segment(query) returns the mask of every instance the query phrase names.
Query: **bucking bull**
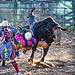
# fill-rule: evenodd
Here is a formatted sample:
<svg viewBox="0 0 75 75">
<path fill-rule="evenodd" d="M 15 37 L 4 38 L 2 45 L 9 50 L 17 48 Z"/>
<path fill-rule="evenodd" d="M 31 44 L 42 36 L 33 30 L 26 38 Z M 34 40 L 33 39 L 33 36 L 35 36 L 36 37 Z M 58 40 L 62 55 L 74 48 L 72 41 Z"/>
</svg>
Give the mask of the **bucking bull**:
<svg viewBox="0 0 75 75">
<path fill-rule="evenodd" d="M 58 23 L 54 21 L 52 17 L 47 17 L 47 18 L 41 21 L 35 23 L 33 27 L 34 38 L 37 40 L 37 43 L 31 47 L 32 49 L 32 53 L 29 60 L 27 61 L 32 61 L 33 63 L 34 54 L 36 50 L 37 46 L 38 46 L 40 45 L 38 45 L 40 41 L 46 41 L 44 42 L 47 44 L 43 45 L 43 42 L 40 46 L 42 46 L 44 51 L 43 56 L 41 59 L 42 62 L 44 62 L 44 59 L 47 54 L 47 53 L 49 49 L 49 47 L 54 40 L 55 38 L 54 29 L 60 29 L 64 31 L 67 29 L 65 29 L 61 27 L 60 27 Z"/>
</svg>

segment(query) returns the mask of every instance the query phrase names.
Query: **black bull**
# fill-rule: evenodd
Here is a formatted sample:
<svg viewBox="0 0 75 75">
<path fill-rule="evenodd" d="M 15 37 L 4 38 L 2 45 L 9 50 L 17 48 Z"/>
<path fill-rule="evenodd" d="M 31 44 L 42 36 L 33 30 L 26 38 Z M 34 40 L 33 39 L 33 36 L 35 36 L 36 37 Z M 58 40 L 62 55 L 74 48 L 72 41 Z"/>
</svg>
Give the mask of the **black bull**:
<svg viewBox="0 0 75 75">
<path fill-rule="evenodd" d="M 50 17 L 47 18 L 41 21 L 34 24 L 33 30 L 34 36 L 37 40 L 37 44 L 38 44 L 38 42 L 42 39 L 48 44 L 48 48 L 44 49 L 44 53 L 42 58 L 41 61 L 44 61 L 44 59 L 47 54 L 49 47 L 54 40 L 55 36 L 53 30 L 53 28 L 57 27 L 59 25 Z M 36 45 L 32 47 L 32 53 L 30 58 L 29 61 L 33 61 L 35 50 L 36 52 L 36 47 L 37 45 Z"/>
</svg>

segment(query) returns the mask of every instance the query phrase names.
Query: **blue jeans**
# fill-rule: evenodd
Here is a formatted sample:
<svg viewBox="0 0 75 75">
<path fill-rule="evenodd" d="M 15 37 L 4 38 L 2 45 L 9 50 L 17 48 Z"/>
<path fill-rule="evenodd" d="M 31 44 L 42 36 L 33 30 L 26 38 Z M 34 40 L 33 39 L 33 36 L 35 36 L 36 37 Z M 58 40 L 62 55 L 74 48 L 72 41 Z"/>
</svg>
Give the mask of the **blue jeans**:
<svg viewBox="0 0 75 75">
<path fill-rule="evenodd" d="M 16 56 L 19 57 L 19 51 L 16 51 Z"/>
</svg>

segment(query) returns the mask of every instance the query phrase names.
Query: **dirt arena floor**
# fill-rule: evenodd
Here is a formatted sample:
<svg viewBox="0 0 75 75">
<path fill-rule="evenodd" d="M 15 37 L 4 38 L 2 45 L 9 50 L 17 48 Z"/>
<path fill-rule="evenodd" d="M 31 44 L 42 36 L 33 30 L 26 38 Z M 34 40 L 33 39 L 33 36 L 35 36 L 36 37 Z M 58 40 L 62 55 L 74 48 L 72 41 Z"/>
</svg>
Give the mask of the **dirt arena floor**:
<svg viewBox="0 0 75 75">
<path fill-rule="evenodd" d="M 16 58 L 17 62 L 19 65 L 20 71 L 21 71 L 23 75 L 27 75 L 25 73 L 29 72 L 30 74 L 31 75 L 75 75 L 75 37 L 72 35 L 65 33 L 62 34 L 61 45 L 60 46 L 56 45 L 54 44 L 56 43 L 52 43 L 52 44 L 49 49 L 47 56 L 46 55 L 45 60 L 46 62 L 50 62 L 55 65 L 53 66 L 55 67 L 50 66 L 52 67 L 33 67 L 29 65 L 27 61 L 30 56 L 31 52 L 31 50 L 29 51 L 24 55 L 24 54 L 20 56 L 19 60 L 18 58 Z M 0 75 L 16 75 L 15 72 L 15 71 L 10 62 L 6 62 L 6 66 L 4 67 L 0 67 Z M 36 55 L 37 54 L 38 56 L 38 53 L 34 54 Z"/>
</svg>

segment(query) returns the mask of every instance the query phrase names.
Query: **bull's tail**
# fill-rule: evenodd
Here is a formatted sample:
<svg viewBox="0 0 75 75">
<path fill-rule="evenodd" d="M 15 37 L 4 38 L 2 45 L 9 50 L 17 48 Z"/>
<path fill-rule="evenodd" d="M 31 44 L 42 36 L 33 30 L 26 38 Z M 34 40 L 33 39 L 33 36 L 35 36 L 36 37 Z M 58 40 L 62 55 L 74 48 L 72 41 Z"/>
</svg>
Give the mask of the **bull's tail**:
<svg viewBox="0 0 75 75">
<path fill-rule="evenodd" d="M 62 31 L 69 31 L 65 28 L 61 28 Z"/>
<path fill-rule="evenodd" d="M 59 27 L 57 27 L 57 29 L 61 29 L 63 31 L 69 31 L 65 28 Z"/>
</svg>

